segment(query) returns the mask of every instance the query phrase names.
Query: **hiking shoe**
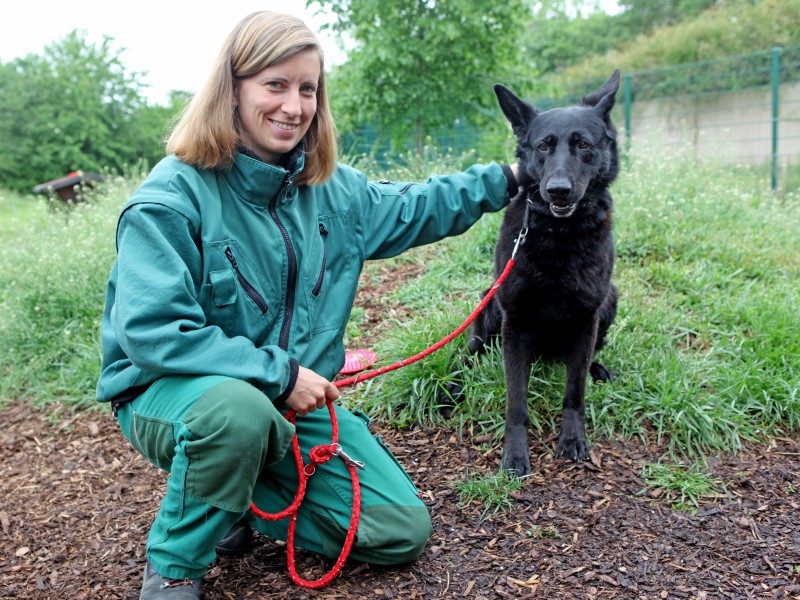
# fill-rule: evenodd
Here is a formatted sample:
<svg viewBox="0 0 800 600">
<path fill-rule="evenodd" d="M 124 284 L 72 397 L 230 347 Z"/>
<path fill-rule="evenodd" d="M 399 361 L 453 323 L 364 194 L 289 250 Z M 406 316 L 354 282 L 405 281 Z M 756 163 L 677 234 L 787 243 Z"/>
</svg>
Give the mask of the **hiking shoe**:
<svg viewBox="0 0 800 600">
<path fill-rule="evenodd" d="M 202 598 L 201 579 L 171 579 L 163 577 L 157 573 L 148 560 L 145 567 L 143 583 L 139 599 L 142 600 L 197 600 Z"/>
<path fill-rule="evenodd" d="M 248 551 L 253 547 L 253 533 L 250 525 L 246 521 L 242 520 L 234 524 L 215 547 L 216 552 L 220 554 L 236 554 Z"/>
</svg>

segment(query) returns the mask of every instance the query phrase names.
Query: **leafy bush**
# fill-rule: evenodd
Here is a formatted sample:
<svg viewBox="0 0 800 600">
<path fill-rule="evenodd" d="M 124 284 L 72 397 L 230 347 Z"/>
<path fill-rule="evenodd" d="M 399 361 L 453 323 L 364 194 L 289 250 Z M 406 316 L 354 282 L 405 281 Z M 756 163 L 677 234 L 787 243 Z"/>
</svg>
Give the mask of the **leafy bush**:
<svg viewBox="0 0 800 600">
<path fill-rule="evenodd" d="M 611 73 L 618 66 L 626 72 L 651 70 L 657 68 L 709 61 L 754 52 L 767 51 L 776 46 L 785 47 L 800 45 L 800 0 L 765 0 L 757 2 L 738 1 L 725 2 L 694 19 L 656 30 L 653 34 L 638 39 L 606 54 L 587 57 L 583 62 L 567 68 L 553 77 L 551 82 L 565 90 L 570 90 L 570 85 L 597 78 L 599 74 Z M 745 74 L 726 71 L 729 64 L 722 62 L 711 74 L 709 62 L 699 74 L 699 81 L 711 82 L 715 75 L 727 79 L 738 77 L 755 77 L 755 83 L 738 84 L 738 88 L 768 82 L 769 71 L 756 70 Z M 704 90 L 691 88 L 691 92 Z M 798 79 L 796 70 L 793 80 Z M 678 74 L 682 79 L 686 74 Z"/>
</svg>

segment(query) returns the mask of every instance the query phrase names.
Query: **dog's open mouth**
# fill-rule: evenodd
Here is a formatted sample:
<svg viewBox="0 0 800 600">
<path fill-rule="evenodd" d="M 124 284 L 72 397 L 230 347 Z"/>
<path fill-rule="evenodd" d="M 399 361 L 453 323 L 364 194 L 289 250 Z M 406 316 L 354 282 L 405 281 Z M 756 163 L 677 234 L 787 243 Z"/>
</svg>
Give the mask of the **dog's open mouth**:
<svg viewBox="0 0 800 600">
<path fill-rule="evenodd" d="M 568 217 L 572 215 L 575 211 L 579 203 L 563 204 L 559 204 L 552 202 L 549 205 L 550 210 L 553 215 L 557 217 Z"/>
</svg>

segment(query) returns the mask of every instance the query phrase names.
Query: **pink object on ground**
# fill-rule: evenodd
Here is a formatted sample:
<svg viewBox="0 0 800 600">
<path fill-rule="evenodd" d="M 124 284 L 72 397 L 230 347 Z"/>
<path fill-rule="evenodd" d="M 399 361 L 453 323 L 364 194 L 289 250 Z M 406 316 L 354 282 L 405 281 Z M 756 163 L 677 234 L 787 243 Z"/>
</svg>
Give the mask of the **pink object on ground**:
<svg viewBox="0 0 800 600">
<path fill-rule="evenodd" d="M 377 358 L 375 353 L 370 350 L 356 350 L 352 351 L 346 351 L 345 356 L 345 362 L 339 374 L 347 375 L 357 373 L 366 369 L 374 364 Z"/>
</svg>

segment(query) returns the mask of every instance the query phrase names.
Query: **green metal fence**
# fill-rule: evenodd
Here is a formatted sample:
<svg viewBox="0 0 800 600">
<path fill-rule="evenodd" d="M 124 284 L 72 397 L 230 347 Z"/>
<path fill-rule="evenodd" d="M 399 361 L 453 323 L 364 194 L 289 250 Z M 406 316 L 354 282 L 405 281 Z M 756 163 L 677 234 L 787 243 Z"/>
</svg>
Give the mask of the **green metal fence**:
<svg viewBox="0 0 800 600">
<path fill-rule="evenodd" d="M 712 159 L 764 168 L 769 174 L 770 184 L 774 190 L 796 175 L 800 161 L 800 45 L 669 68 L 624 74 L 623 85 L 625 134 L 630 143 L 641 139 L 660 144 L 664 149 L 689 153 L 698 159 Z"/>
<path fill-rule="evenodd" d="M 772 188 L 800 188 L 800 45 L 711 60 L 623 74 L 621 91 L 613 116 L 615 123 L 621 125 L 628 144 L 647 144 L 663 151 L 687 154 L 699 160 L 713 160 L 752 166 L 764 173 Z M 584 95 L 604 83 L 605 78 L 571 84 L 560 99 L 543 98 L 532 102 L 543 109 L 577 102 Z"/>
<path fill-rule="evenodd" d="M 800 188 L 800 45 L 645 71 L 623 73 L 622 87 L 613 117 L 629 143 L 654 145 L 667 152 L 687 153 L 698 160 L 720 160 L 735 164 L 749 165 L 763 173 L 773 188 Z M 474 147 L 480 143 L 480 132 L 463 123 L 432 137 L 439 148 L 452 148 L 456 153 Z M 343 148 L 349 152 L 378 154 L 389 149 L 380 142 L 376 131 L 361 127 L 343 139 Z M 605 78 L 579 82 L 568 87 L 560 98 L 541 98 L 531 101 L 538 107 L 544 109 L 573 103 L 602 84 Z"/>
</svg>

